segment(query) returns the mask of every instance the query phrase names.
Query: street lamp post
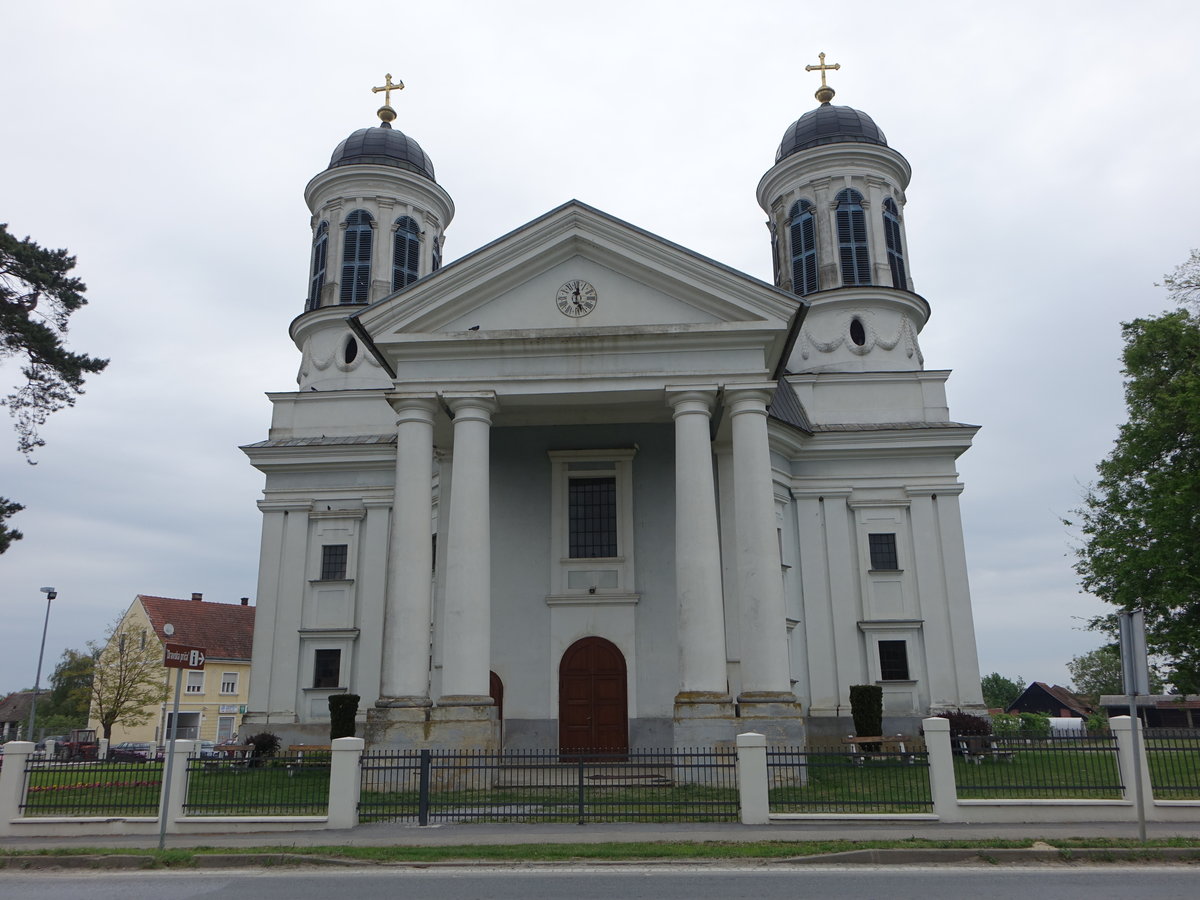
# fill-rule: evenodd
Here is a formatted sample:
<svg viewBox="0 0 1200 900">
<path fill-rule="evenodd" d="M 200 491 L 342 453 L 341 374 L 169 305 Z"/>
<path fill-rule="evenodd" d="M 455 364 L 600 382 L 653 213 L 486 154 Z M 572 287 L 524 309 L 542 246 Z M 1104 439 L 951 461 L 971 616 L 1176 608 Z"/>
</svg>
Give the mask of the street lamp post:
<svg viewBox="0 0 1200 900">
<path fill-rule="evenodd" d="M 36 741 L 36 736 L 34 731 L 36 723 L 37 701 L 40 688 L 40 681 L 51 603 L 58 596 L 55 587 L 43 587 L 39 590 L 47 595 L 47 605 L 42 637 L 37 666 L 37 670 L 29 723 L 29 740 Z"/>
</svg>

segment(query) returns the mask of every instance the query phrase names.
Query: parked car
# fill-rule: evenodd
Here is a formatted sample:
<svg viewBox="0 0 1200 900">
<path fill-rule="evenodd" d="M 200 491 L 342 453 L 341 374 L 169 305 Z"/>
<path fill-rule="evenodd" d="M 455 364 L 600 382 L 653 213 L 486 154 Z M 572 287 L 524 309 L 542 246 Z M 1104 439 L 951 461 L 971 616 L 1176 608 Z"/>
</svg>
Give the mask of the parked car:
<svg viewBox="0 0 1200 900">
<path fill-rule="evenodd" d="M 206 740 L 202 741 L 198 741 L 196 752 L 200 758 L 213 758 L 217 756 L 215 748 L 215 742 Z"/>
<path fill-rule="evenodd" d="M 110 748 L 109 758 L 114 761 L 139 762 L 146 762 L 162 759 L 162 754 L 155 744 L 144 742 L 133 742 L 125 741 L 117 744 Z"/>
</svg>

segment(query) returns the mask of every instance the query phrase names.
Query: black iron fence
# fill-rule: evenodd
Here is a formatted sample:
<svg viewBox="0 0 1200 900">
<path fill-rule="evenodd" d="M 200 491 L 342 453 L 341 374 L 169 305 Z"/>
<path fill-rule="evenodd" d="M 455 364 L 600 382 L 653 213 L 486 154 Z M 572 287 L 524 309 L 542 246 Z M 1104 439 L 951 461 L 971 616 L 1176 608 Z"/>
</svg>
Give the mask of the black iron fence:
<svg viewBox="0 0 1200 900">
<path fill-rule="evenodd" d="M 928 813 L 932 811 L 928 757 L 922 744 L 915 747 L 889 740 L 885 742 L 851 745 L 809 746 L 805 748 L 769 748 L 767 752 L 768 796 L 770 813 L 854 813 L 867 814 Z"/>
<path fill-rule="evenodd" d="M 1116 739 L 1112 735 L 1033 738 L 968 735 L 951 735 L 951 744 L 955 757 L 955 779 L 960 799 L 1117 799 L 1123 796 L 1122 778 L 1118 763 Z"/>
<path fill-rule="evenodd" d="M 25 801 L 20 806 L 21 816 L 157 816 L 163 767 L 161 762 L 133 762 L 93 761 L 67 762 L 30 756 L 26 760 L 24 772 L 26 781 Z"/>
<path fill-rule="evenodd" d="M 187 762 L 187 789 L 183 807 L 186 814 L 192 816 L 255 816 L 324 815 L 328 808 L 330 769 L 329 753 L 309 753 L 304 755 L 241 759 L 225 759 L 190 757 Z"/>
<path fill-rule="evenodd" d="M 1147 765 L 1154 795 L 1157 799 L 1170 800 L 1200 800 L 1200 729 L 1148 729 L 1145 738 Z"/>
<path fill-rule="evenodd" d="M 421 750 L 366 753 L 361 759 L 362 785 L 359 821 L 401 820 L 421 824 L 482 821 L 505 822 L 736 821 L 739 815 L 734 748 L 689 750 L 633 750 L 619 754 L 608 752 L 562 754 L 553 750 L 513 750 L 497 751 Z"/>
</svg>

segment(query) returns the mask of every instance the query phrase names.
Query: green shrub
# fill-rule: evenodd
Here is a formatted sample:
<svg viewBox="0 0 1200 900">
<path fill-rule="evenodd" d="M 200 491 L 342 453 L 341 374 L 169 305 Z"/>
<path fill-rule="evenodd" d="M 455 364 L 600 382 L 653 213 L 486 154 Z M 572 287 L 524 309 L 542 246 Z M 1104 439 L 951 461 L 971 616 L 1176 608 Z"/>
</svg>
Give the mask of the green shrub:
<svg viewBox="0 0 1200 900">
<path fill-rule="evenodd" d="M 330 695 L 328 699 L 328 704 L 330 712 L 330 740 L 342 737 L 354 737 L 356 729 L 355 721 L 360 700 L 360 695 L 346 693 Z"/>
<path fill-rule="evenodd" d="M 857 737 L 882 736 L 882 687 L 878 685 L 851 685 L 849 692 L 851 711 Z"/>
<path fill-rule="evenodd" d="M 1104 735 L 1110 733 L 1110 727 L 1108 713 L 1102 709 L 1089 715 L 1086 720 L 1086 730 L 1088 734 L 1095 735 Z"/>
<path fill-rule="evenodd" d="M 264 732 L 246 738 L 246 743 L 254 747 L 253 757 L 258 758 L 268 758 L 273 756 L 278 752 L 280 745 L 280 740 L 278 736 L 268 732 Z"/>
<path fill-rule="evenodd" d="M 1021 735 L 1029 737 L 1049 737 L 1051 733 L 1050 716 L 1044 713 L 1020 712 Z"/>
<path fill-rule="evenodd" d="M 963 712 L 959 710 L 938 712 L 935 716 L 949 720 L 951 735 L 992 735 L 992 720 L 986 717 Z"/>
<path fill-rule="evenodd" d="M 1020 733 L 1021 727 L 1021 720 L 1019 715 L 1004 713 L 992 715 L 992 730 L 995 735 L 1007 737 L 1016 736 Z"/>
</svg>

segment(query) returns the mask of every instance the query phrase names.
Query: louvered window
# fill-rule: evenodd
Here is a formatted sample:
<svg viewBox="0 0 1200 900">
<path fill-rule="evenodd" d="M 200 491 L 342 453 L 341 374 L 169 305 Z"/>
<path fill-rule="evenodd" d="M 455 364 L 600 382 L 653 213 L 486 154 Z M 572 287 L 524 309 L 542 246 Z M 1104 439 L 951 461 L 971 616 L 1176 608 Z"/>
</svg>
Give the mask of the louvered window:
<svg viewBox="0 0 1200 900">
<path fill-rule="evenodd" d="M 432 271 L 438 271 L 442 263 L 442 251 L 440 238 L 435 238 L 432 245 Z"/>
<path fill-rule="evenodd" d="M 793 205 L 790 215 L 790 240 L 793 292 L 801 296 L 818 291 L 817 256 L 816 251 L 815 220 L 810 201 L 802 200 Z"/>
<path fill-rule="evenodd" d="M 312 271 L 307 308 L 309 310 L 317 309 L 321 302 L 321 294 L 325 281 L 327 261 L 328 241 L 328 222 L 322 222 L 319 226 L 314 239 L 312 259 Z"/>
<path fill-rule="evenodd" d="M 885 233 L 887 255 L 894 288 L 907 289 L 907 285 L 901 236 L 901 231 L 898 207 L 890 196 L 884 202 L 883 220 Z"/>
<path fill-rule="evenodd" d="M 411 217 L 405 216 L 397 219 L 394 237 L 392 289 L 397 290 L 415 282 L 419 276 L 420 232 L 418 224 Z"/>
<path fill-rule="evenodd" d="M 371 276 L 371 263 L 373 228 L 371 216 L 363 210 L 357 210 L 350 213 L 346 220 L 344 239 L 343 264 L 340 288 L 340 303 L 345 304 L 364 304 L 368 302 Z"/>
<path fill-rule="evenodd" d="M 840 266 L 843 286 L 866 285 L 871 284 L 869 251 L 865 215 L 862 205 L 862 195 L 854 189 L 840 191 L 836 198 L 836 219 L 838 236 Z"/>
</svg>

